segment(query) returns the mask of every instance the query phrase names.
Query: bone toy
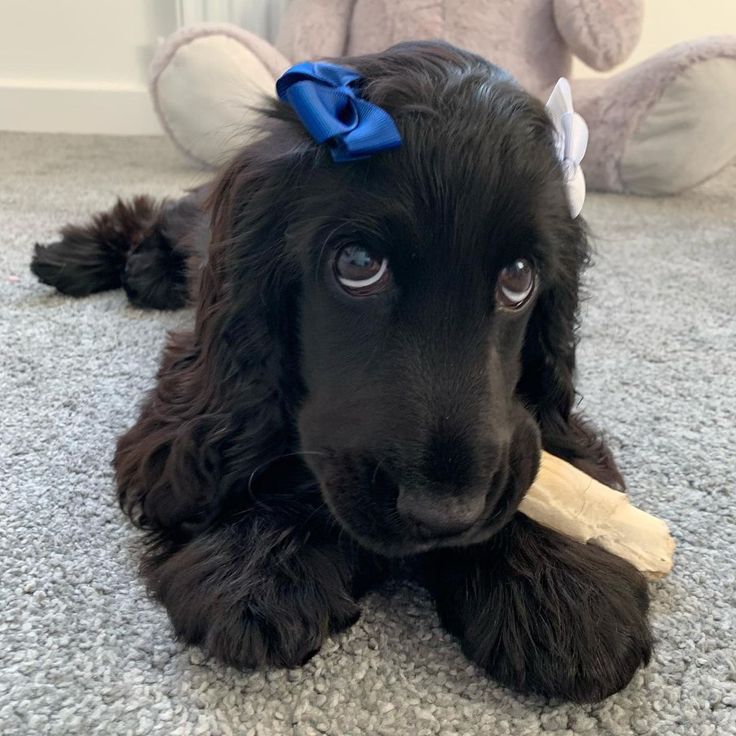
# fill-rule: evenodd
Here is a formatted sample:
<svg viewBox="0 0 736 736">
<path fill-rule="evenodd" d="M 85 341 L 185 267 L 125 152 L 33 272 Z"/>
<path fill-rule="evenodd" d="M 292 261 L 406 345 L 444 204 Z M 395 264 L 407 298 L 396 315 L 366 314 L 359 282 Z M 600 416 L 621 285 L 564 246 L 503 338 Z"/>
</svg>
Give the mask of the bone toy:
<svg viewBox="0 0 736 736">
<path fill-rule="evenodd" d="M 613 490 L 556 456 L 543 452 L 538 475 L 519 507 L 519 511 L 538 523 L 583 543 L 594 544 L 630 562 L 648 579 L 653 580 L 666 576 L 672 569 L 675 543 L 665 522 L 633 506 L 626 494 Z"/>
</svg>

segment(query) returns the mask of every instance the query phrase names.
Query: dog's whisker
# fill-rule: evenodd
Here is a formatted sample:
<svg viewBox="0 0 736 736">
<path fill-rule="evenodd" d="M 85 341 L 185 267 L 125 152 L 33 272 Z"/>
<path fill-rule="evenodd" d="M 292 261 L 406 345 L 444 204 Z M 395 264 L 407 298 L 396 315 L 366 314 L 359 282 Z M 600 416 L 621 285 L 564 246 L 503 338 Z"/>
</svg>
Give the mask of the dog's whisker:
<svg viewBox="0 0 736 736">
<path fill-rule="evenodd" d="M 379 471 L 383 463 L 385 462 L 386 458 L 384 457 L 379 460 L 374 470 L 371 480 L 371 486 L 375 485 L 376 479 Z"/>
<path fill-rule="evenodd" d="M 306 527 L 316 514 L 328 507 L 326 503 L 323 499 L 319 504 L 315 506 L 301 524 Z M 328 515 L 328 518 L 332 519 L 331 515 Z"/>
<path fill-rule="evenodd" d="M 279 455 L 272 458 L 257 466 L 250 475 L 247 488 L 250 496 L 253 497 L 253 490 L 252 485 L 255 478 L 260 472 L 268 467 L 275 462 L 281 460 L 291 457 L 310 455 L 317 455 L 326 456 L 327 453 L 319 451 L 306 451 L 296 451 Z"/>
</svg>

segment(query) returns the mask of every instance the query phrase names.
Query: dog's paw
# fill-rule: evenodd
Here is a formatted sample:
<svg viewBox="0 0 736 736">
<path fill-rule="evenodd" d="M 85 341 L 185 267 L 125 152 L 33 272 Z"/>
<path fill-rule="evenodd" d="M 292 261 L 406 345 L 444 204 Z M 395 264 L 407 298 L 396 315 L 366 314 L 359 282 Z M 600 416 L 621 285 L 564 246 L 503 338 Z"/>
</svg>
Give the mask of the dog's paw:
<svg viewBox="0 0 736 736">
<path fill-rule="evenodd" d="M 507 581 L 511 588 L 507 593 L 513 602 L 504 609 L 499 626 L 505 630 L 496 646 L 489 646 L 480 621 L 467 631 L 462 641 L 464 653 L 486 669 L 497 681 L 518 690 L 579 703 L 598 702 L 627 686 L 640 666 L 649 663 L 652 641 L 645 611 L 640 605 L 640 593 L 632 588 L 628 590 L 607 591 L 588 582 L 571 586 L 571 580 L 559 584 L 551 583 L 542 596 Z M 519 612 L 520 604 L 526 613 Z"/>
<path fill-rule="evenodd" d="M 653 643 L 647 619 L 648 597 L 646 581 L 633 566 L 599 548 L 579 544 L 526 520 L 513 522 L 500 544 L 483 546 L 484 554 L 472 557 L 469 549 L 458 562 L 468 565 L 463 575 L 445 576 L 434 590 L 444 625 L 459 637 L 464 652 L 499 682 L 514 689 L 575 702 L 597 702 L 627 686 L 638 668 L 648 663 Z"/>
<path fill-rule="evenodd" d="M 159 229 L 148 234 L 128 257 L 122 279 L 122 285 L 131 303 L 137 307 L 162 310 L 175 310 L 185 307 L 188 297 L 186 258 L 182 252 L 175 250 L 170 240 Z"/>
<path fill-rule="evenodd" d="M 241 608 L 227 612 L 205 624 L 204 634 L 198 644 L 208 655 L 228 664 L 240 668 L 252 668 L 264 666 L 293 668 L 303 665 L 318 652 L 329 635 L 345 630 L 358 620 L 360 613 L 356 604 L 333 611 L 328 606 L 320 607 L 307 611 L 293 609 L 294 601 L 287 598 L 273 602 L 266 608 L 256 601 Z"/>
<path fill-rule="evenodd" d="M 336 544 L 314 544 L 290 530 L 252 523 L 246 514 L 237 525 L 215 529 L 174 550 L 156 536 L 144 557 L 142 571 L 150 590 L 165 606 L 178 638 L 186 643 L 199 646 L 209 655 L 227 664 L 242 668 L 266 666 L 293 667 L 301 665 L 319 650 L 327 637 L 352 625 L 359 618 L 359 608 L 350 592 L 350 563 Z"/>
<path fill-rule="evenodd" d="M 123 259 L 90 237 L 77 236 L 65 236 L 62 240 L 44 245 L 36 243 L 30 267 L 31 272 L 43 283 L 55 288 L 61 293 L 77 297 L 85 296 L 97 292 L 120 287 Z"/>
</svg>

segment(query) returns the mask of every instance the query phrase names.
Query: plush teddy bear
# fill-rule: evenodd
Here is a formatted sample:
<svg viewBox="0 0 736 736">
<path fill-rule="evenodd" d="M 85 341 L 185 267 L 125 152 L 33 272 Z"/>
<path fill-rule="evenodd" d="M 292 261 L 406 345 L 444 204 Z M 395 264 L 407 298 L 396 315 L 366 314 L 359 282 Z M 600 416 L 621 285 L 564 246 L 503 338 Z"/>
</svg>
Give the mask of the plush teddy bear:
<svg viewBox="0 0 736 736">
<path fill-rule="evenodd" d="M 176 31 L 159 49 L 151 67 L 151 89 L 156 109 L 167 132 L 188 155 L 203 164 L 216 165 L 234 148 L 257 135 L 257 107 L 264 93 L 273 96 L 275 80 L 291 64 L 301 60 L 375 52 L 403 40 L 440 38 L 478 53 L 508 70 L 529 90 L 544 99 L 560 76 L 570 76 L 573 54 L 598 71 L 610 70 L 630 56 L 642 29 L 643 0 L 433 0 L 294 0 L 287 7 L 275 47 L 253 34 L 229 24 L 204 24 Z M 736 36 L 717 36 L 680 44 L 608 79 L 571 80 L 576 107 L 589 124 L 590 138 L 585 168 L 589 188 L 649 194 L 678 193 L 710 177 L 736 156 Z"/>
</svg>

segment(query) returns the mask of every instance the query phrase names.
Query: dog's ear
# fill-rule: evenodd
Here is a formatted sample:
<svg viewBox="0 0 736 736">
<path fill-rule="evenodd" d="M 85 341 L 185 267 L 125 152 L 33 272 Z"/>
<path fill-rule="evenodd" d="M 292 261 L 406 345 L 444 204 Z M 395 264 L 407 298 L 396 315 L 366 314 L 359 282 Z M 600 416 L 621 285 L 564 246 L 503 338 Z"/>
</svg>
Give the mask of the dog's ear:
<svg viewBox="0 0 736 736">
<path fill-rule="evenodd" d="M 296 343 L 298 281 L 297 268 L 290 262 L 284 242 L 294 184 L 304 156 L 271 140 L 248 148 L 231 163 L 215 185 L 211 199 L 212 237 L 208 258 L 201 276 L 194 331 L 172 335 L 166 348 L 156 387 L 149 394 L 136 424 L 118 442 L 115 463 L 121 506 L 141 526 L 184 534 L 193 533 L 217 516 L 224 502 L 237 493 L 247 493 L 252 474 L 288 451 L 295 440 L 292 412 L 300 387 Z"/>
<path fill-rule="evenodd" d="M 588 263 L 590 252 L 585 224 L 578 220 L 567 224 L 563 237 L 566 246 L 559 249 L 559 255 L 555 264 L 553 282 L 539 296 L 529 323 L 522 356 L 522 376 L 518 388 L 535 413 L 541 432 L 543 448 L 567 460 L 611 487 L 624 489 L 623 479 L 604 440 L 591 424 L 574 412 L 576 402 L 575 375 L 580 279 L 583 270 Z"/>
</svg>

